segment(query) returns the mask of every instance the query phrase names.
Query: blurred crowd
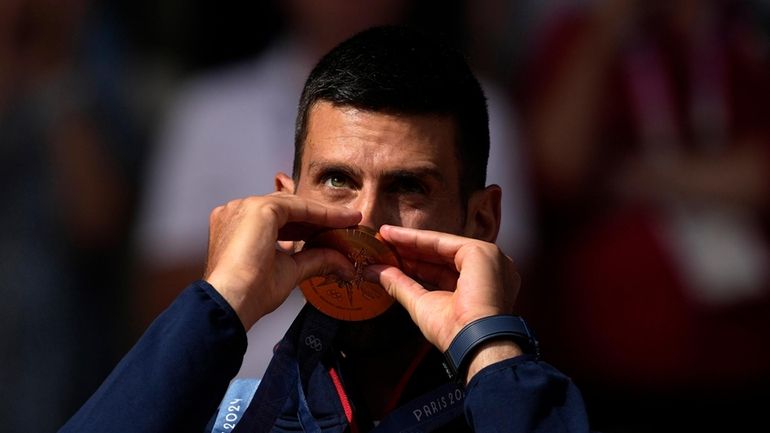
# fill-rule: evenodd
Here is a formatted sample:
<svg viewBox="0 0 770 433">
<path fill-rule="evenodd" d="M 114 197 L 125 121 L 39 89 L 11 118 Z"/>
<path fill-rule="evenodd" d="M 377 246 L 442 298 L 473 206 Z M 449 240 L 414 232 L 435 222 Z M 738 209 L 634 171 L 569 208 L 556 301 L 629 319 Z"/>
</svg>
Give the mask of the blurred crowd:
<svg viewBox="0 0 770 433">
<path fill-rule="evenodd" d="M 240 196 L 272 192 L 275 171 L 291 172 L 296 106 L 304 79 L 318 57 L 347 36 L 373 25 L 403 23 L 441 34 L 462 50 L 478 73 L 488 98 L 492 146 L 488 181 L 503 186 L 503 223 L 498 244 L 518 262 L 524 282 L 518 306 L 538 332 L 546 359 L 574 378 L 585 395 L 593 427 L 606 432 L 766 430 L 770 423 L 763 410 L 770 397 L 770 8 L 768 0 L 429 0 L 289 0 L 225 5 L 205 1 L 47 0 L 1 0 L 0 5 L 0 189 L 2 193 L 0 249 L 0 430 L 54 432 L 87 398 L 146 327 L 187 284 L 200 277 L 206 252 L 208 214 L 213 207 Z M 297 290 L 286 303 L 249 333 L 250 346 L 240 376 L 260 376 L 272 349 L 304 301 Z"/>
</svg>

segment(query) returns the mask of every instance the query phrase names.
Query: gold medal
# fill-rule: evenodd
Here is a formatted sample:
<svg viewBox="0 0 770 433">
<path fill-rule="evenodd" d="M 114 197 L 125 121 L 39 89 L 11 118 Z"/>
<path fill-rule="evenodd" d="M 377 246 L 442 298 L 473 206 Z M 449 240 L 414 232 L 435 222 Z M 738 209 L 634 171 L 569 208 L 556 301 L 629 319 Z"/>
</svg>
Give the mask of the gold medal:
<svg viewBox="0 0 770 433">
<path fill-rule="evenodd" d="M 393 304 L 394 300 L 381 285 L 367 281 L 363 277 L 364 267 L 374 264 L 383 264 L 400 266 L 399 258 L 394 250 L 383 241 L 377 232 L 365 226 L 357 226 L 349 228 L 325 230 L 307 241 L 303 249 L 321 247 L 334 249 L 342 253 L 354 264 L 355 276 L 350 280 L 344 280 L 334 275 L 312 277 L 300 283 L 300 287 L 307 300 L 315 307 L 326 315 L 345 321 L 359 321 L 373 318 L 384 312 Z"/>
</svg>

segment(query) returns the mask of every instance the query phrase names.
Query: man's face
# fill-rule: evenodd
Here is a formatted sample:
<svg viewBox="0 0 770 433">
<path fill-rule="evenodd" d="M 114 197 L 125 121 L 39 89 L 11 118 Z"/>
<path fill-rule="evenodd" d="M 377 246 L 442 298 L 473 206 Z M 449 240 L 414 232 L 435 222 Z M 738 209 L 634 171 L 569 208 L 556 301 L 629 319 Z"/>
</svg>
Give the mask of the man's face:
<svg viewBox="0 0 770 433">
<path fill-rule="evenodd" d="M 454 149 L 455 137 L 454 123 L 447 117 L 429 115 L 401 116 L 357 110 L 350 107 L 336 107 L 327 102 L 319 101 L 310 110 L 299 180 L 295 190 L 296 194 L 331 204 L 340 205 L 359 210 L 363 215 L 362 224 L 378 230 L 382 223 L 461 234 L 464 226 L 464 214 L 459 191 L 459 168 Z"/>
<path fill-rule="evenodd" d="M 288 176 L 278 175 L 277 182 L 282 190 L 294 191 L 297 195 L 358 210 L 363 214 L 361 223 L 377 231 L 383 223 L 457 234 L 493 241 L 497 232 L 499 213 L 499 187 L 488 187 L 486 192 L 475 193 L 468 203 L 461 203 L 459 188 L 459 165 L 455 151 L 456 127 L 449 117 L 424 115 L 401 116 L 363 111 L 348 107 L 336 107 L 329 103 L 321 101 L 314 104 L 309 113 L 306 137 L 302 157 L 299 180 L 296 186 Z M 420 335 L 405 309 L 394 303 L 394 307 L 374 319 L 360 322 L 344 322 L 337 333 L 338 345 L 361 353 L 380 350 L 402 344 L 406 335 Z"/>
</svg>

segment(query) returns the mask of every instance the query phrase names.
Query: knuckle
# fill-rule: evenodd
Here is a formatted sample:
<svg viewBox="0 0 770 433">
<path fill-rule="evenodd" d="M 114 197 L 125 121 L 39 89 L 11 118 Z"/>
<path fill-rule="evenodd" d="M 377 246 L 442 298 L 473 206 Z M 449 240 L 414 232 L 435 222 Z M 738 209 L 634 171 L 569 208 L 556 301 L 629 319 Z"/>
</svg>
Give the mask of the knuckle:
<svg viewBox="0 0 770 433">
<path fill-rule="evenodd" d="M 286 218 L 286 214 L 283 209 L 277 206 L 268 206 L 263 209 L 263 215 L 272 218 L 273 220 L 283 222 Z"/>
<path fill-rule="evenodd" d="M 265 197 L 257 196 L 248 196 L 242 200 L 250 205 L 257 205 L 262 202 L 267 201 L 268 201 Z"/>
<path fill-rule="evenodd" d="M 217 206 L 210 212 L 209 219 L 210 224 L 212 224 L 216 222 L 219 218 L 224 209 L 224 206 Z"/>
<path fill-rule="evenodd" d="M 492 260 L 496 260 L 508 264 L 508 263 L 513 264 L 513 260 L 503 252 L 501 248 L 495 243 L 483 242 L 481 247 L 484 254 L 488 256 Z"/>
<path fill-rule="evenodd" d="M 226 203 L 224 207 L 227 209 L 234 209 L 239 207 L 242 201 L 241 199 L 233 199 L 235 200 L 230 200 L 230 201 Z"/>
<path fill-rule="evenodd" d="M 281 220 L 285 212 L 282 206 L 275 200 L 262 200 L 256 203 L 257 208 L 260 215 L 268 218 L 272 218 L 277 220 Z"/>
<path fill-rule="evenodd" d="M 497 246 L 484 242 L 479 241 L 470 243 L 463 248 L 464 255 L 472 256 L 479 255 L 486 257 L 493 257 L 498 253 L 493 249 Z"/>
</svg>

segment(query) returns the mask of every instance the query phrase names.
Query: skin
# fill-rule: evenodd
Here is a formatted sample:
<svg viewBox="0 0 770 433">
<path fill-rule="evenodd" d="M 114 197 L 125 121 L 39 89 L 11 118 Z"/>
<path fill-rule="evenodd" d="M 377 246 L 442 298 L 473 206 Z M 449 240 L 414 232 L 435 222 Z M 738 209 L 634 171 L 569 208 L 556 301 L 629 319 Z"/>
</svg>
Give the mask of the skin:
<svg viewBox="0 0 770 433">
<path fill-rule="evenodd" d="M 217 208 L 211 214 L 208 262 L 204 278 L 217 289 L 235 310 L 246 329 L 280 305 L 299 282 L 312 275 L 335 273 L 350 277 L 351 264 L 339 253 L 326 249 L 314 249 L 293 254 L 289 250 L 276 248 L 276 241 L 299 241 L 313 226 L 340 227 L 362 224 L 379 230 L 383 238 L 395 247 L 403 260 L 403 269 L 384 265 L 369 266 L 365 277 L 381 284 L 404 308 L 427 340 L 443 352 L 463 326 L 478 318 L 511 312 L 521 282 L 513 263 L 495 244 L 500 218 L 500 187 L 493 185 L 473 193 L 464 207 L 459 198 L 458 162 L 454 155 L 454 128 L 451 119 L 437 116 L 399 116 L 368 112 L 318 101 L 311 109 L 307 135 L 298 182 L 280 172 L 276 177 L 277 192 L 266 196 L 241 199 Z M 467 381 L 484 366 L 522 354 L 514 342 L 494 342 L 477 351 L 470 364 Z"/>
</svg>

